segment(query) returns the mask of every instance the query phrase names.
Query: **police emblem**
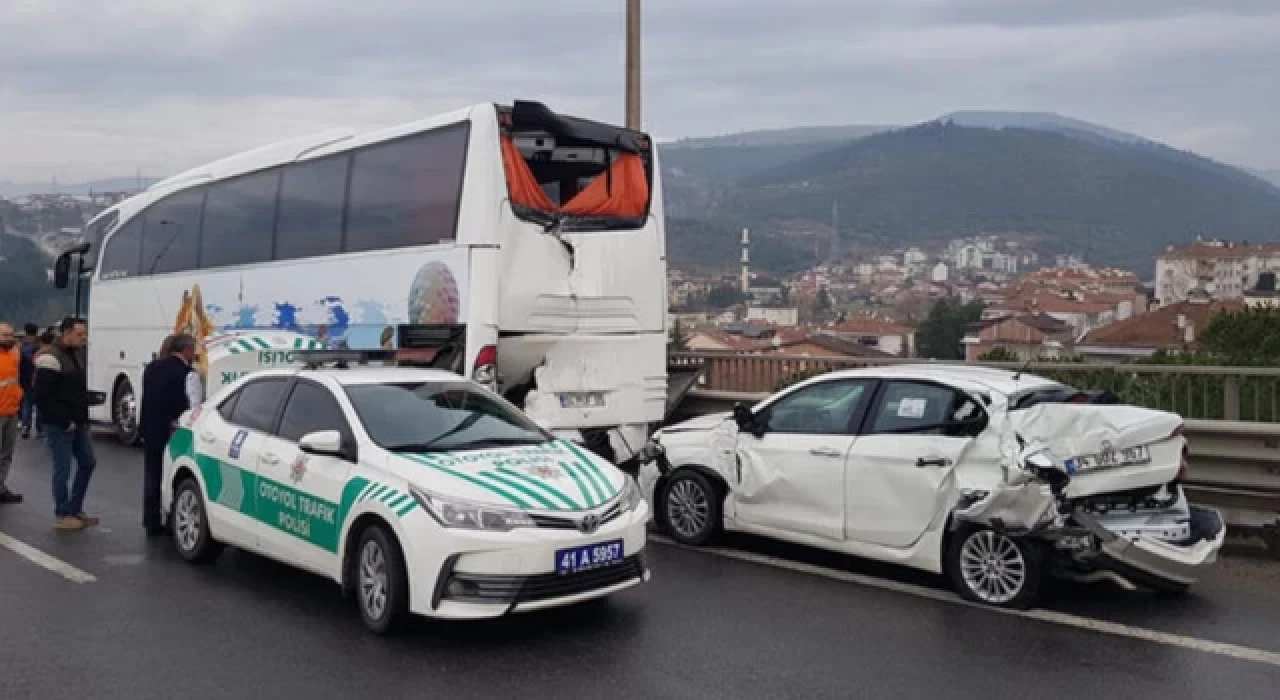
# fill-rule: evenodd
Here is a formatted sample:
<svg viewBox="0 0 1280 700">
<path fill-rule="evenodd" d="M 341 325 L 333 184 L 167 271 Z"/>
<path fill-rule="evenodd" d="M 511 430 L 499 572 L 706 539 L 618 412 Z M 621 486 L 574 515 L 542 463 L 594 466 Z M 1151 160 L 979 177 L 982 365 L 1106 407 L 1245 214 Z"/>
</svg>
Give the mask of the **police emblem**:
<svg viewBox="0 0 1280 700">
<path fill-rule="evenodd" d="M 532 466 L 527 469 L 527 473 L 533 476 L 543 479 L 558 479 L 563 477 L 563 472 L 559 469 L 553 466 L 544 464 Z"/>
<path fill-rule="evenodd" d="M 306 456 L 299 456 L 292 465 L 290 471 L 290 478 L 294 483 L 298 483 L 304 477 L 306 470 Z"/>
</svg>

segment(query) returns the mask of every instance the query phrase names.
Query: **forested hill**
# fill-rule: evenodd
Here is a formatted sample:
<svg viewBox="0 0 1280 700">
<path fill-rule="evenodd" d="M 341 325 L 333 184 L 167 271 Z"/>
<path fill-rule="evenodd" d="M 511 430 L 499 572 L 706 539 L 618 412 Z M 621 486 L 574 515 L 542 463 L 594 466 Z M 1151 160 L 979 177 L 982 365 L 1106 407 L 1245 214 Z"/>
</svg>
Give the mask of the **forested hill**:
<svg viewBox="0 0 1280 700">
<path fill-rule="evenodd" d="M 746 224 L 766 236 L 783 222 L 829 224 L 836 204 L 842 236 L 912 243 L 982 232 L 1014 232 L 1041 236 L 1093 259 L 1145 271 L 1153 267 L 1153 257 L 1167 245 L 1187 242 L 1199 235 L 1259 241 L 1280 239 L 1280 188 L 1238 169 L 1147 141 L 1121 140 L 1039 129 L 963 127 L 949 121 L 937 121 L 849 141 L 796 152 L 797 158 L 765 167 L 735 181 L 715 183 L 689 175 L 668 180 L 674 218 L 701 220 L 703 229 L 731 232 Z M 718 250 L 718 246 L 694 246 L 678 239 L 699 233 L 693 226 L 673 225 L 673 262 L 681 264 L 677 251 Z M 753 256 L 764 267 L 771 263 Z"/>
<path fill-rule="evenodd" d="M 48 277 L 51 260 L 34 242 L 24 237 L 4 234 L 0 234 L 0 320 L 11 324 L 20 330 L 23 324 L 30 321 L 46 325 L 54 322 L 72 312 L 74 289 L 60 290 L 54 288 Z"/>
</svg>

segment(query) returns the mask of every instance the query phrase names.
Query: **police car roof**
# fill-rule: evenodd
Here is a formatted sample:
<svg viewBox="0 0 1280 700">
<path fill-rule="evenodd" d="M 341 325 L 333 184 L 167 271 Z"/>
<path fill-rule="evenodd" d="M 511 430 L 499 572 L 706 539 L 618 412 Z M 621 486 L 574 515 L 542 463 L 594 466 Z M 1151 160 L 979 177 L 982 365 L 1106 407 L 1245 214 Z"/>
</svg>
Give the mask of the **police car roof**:
<svg viewBox="0 0 1280 700">
<path fill-rule="evenodd" d="M 323 367 L 315 369 L 284 368 L 263 370 L 253 373 L 254 377 L 289 376 L 310 377 L 327 377 L 342 385 L 383 384 L 417 382 L 468 382 L 472 381 L 454 373 L 436 369 L 371 366 L 373 367 L 356 367 L 344 369 Z"/>
<path fill-rule="evenodd" d="M 454 373 L 442 370 L 422 368 L 378 367 L 353 367 L 345 369 L 322 368 L 316 369 L 304 369 L 299 371 L 299 376 L 327 376 L 342 385 L 383 384 L 417 382 L 468 382 L 471 381 Z"/>
</svg>

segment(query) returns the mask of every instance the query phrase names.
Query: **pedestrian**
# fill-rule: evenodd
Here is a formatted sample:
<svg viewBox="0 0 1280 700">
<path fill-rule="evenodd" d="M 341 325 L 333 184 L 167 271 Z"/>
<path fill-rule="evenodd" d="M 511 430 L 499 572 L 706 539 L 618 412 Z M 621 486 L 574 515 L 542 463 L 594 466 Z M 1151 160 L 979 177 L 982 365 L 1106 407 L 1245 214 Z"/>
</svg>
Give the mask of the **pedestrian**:
<svg viewBox="0 0 1280 700">
<path fill-rule="evenodd" d="M 164 451 L 180 416 L 190 408 L 199 406 L 202 401 L 203 387 L 192 365 L 196 356 L 196 342 L 193 336 L 186 334 L 178 334 L 167 337 L 161 347 L 161 355 L 147 365 L 143 373 L 140 430 L 144 446 L 143 526 L 149 537 L 165 534 L 160 504 Z"/>
<path fill-rule="evenodd" d="M 23 399 L 23 386 L 21 377 L 22 356 L 17 344 L 13 327 L 6 323 L 0 323 L 0 505 L 22 503 L 23 497 L 7 488 L 7 480 L 19 432 L 20 415 Z"/>
<path fill-rule="evenodd" d="M 53 464 L 53 495 L 55 507 L 55 529 L 63 532 L 78 531 L 99 523 L 99 518 L 84 513 L 84 502 L 96 462 L 92 446 L 88 414 L 90 401 L 87 386 L 87 374 L 82 352 L 87 334 L 87 324 L 83 319 L 67 317 L 59 325 L 59 336 L 50 348 L 37 354 L 35 385 L 37 413 L 46 433 Z M 70 468 L 73 456 L 77 464 L 73 480 Z"/>
<path fill-rule="evenodd" d="M 21 437 L 29 440 L 34 422 L 37 430 L 37 439 L 41 439 L 44 435 L 35 418 L 34 389 L 34 378 L 35 374 L 34 359 L 35 355 L 40 348 L 40 333 L 39 325 L 29 322 L 24 325 L 24 337 L 21 347 L 21 383 L 23 390 L 23 395 L 21 411 Z"/>
</svg>

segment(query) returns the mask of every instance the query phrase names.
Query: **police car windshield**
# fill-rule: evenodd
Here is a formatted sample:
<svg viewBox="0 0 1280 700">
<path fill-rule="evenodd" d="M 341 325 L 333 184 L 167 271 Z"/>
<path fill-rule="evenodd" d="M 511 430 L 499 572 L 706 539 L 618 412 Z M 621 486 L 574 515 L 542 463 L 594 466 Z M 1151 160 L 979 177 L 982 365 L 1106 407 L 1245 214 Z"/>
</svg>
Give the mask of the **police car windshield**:
<svg viewBox="0 0 1280 700">
<path fill-rule="evenodd" d="M 451 451 L 517 445 L 539 444 L 550 441 L 551 437 L 509 403 L 468 383 L 415 382 L 390 384 L 350 385 L 344 388 L 372 441 L 388 450 L 409 452 Z"/>
</svg>

